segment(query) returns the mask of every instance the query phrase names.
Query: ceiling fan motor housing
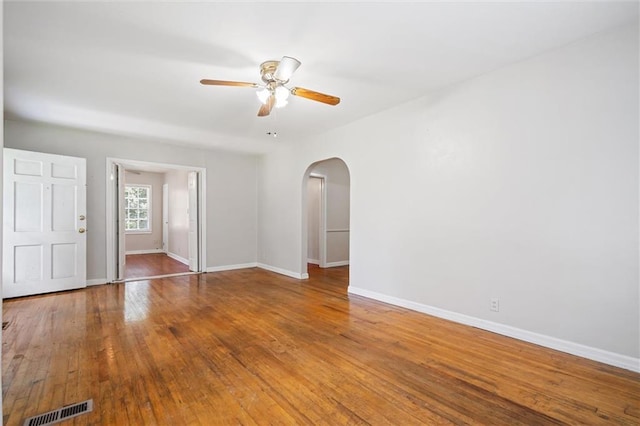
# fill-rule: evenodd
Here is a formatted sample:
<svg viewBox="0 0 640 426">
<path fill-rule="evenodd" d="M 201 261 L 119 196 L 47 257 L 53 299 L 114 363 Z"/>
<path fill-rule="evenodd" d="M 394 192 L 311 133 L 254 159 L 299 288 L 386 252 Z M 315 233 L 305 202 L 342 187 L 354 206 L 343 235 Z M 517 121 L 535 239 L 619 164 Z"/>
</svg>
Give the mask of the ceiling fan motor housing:
<svg viewBox="0 0 640 426">
<path fill-rule="evenodd" d="M 280 62 L 281 61 L 264 61 L 260 66 L 261 79 L 266 83 L 271 83 L 277 81 L 274 75 Z M 287 80 L 285 81 L 278 81 L 281 83 L 285 83 L 289 81 Z"/>
</svg>

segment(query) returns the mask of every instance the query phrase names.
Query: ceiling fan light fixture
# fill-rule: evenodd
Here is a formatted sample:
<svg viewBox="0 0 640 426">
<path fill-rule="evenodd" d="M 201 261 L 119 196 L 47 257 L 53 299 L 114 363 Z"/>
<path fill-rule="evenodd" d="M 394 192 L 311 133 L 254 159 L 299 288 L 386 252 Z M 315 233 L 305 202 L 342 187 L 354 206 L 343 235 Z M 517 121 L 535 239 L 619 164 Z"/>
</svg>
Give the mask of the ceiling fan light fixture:
<svg viewBox="0 0 640 426">
<path fill-rule="evenodd" d="M 276 87 L 274 95 L 275 95 L 276 100 L 286 101 L 288 99 L 290 92 L 286 87 L 282 86 L 277 86 L 279 87 Z"/>
<path fill-rule="evenodd" d="M 275 107 L 276 108 L 281 108 L 287 105 L 288 103 L 289 102 L 285 99 L 280 99 L 276 98 Z"/>
<path fill-rule="evenodd" d="M 271 91 L 268 88 L 264 87 L 256 92 L 256 94 L 258 98 L 262 104 L 266 104 L 268 100 L 271 95 Z"/>
<path fill-rule="evenodd" d="M 286 83 L 301 64 L 301 62 L 294 58 L 286 56 L 285 55 L 278 64 L 273 76 L 274 79 L 280 81 L 278 82 Z"/>
</svg>

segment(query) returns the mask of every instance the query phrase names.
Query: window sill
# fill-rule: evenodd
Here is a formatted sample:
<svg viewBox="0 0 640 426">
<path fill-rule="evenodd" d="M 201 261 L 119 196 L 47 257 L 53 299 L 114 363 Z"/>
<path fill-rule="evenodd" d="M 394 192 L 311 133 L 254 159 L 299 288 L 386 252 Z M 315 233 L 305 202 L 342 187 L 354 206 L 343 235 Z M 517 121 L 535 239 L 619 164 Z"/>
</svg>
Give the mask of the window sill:
<svg viewBox="0 0 640 426">
<path fill-rule="evenodd" d="M 146 231 L 125 231 L 126 236 L 127 235 L 144 234 L 152 234 L 152 231 L 150 230 Z"/>
</svg>

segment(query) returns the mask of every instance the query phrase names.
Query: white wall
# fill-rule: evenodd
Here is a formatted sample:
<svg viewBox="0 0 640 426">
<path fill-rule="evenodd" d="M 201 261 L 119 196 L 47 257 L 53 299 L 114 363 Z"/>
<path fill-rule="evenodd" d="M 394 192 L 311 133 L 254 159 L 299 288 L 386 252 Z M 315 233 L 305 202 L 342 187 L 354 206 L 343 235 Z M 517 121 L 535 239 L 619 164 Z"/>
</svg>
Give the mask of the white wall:
<svg viewBox="0 0 640 426">
<path fill-rule="evenodd" d="M 168 207 L 169 213 L 168 229 L 169 237 L 168 253 L 175 255 L 188 261 L 189 257 L 188 232 L 189 234 L 189 218 L 188 209 L 189 205 L 188 182 L 188 171 L 180 170 L 175 170 L 166 173 L 164 182 L 168 184 L 168 191 L 169 203 Z"/>
<path fill-rule="evenodd" d="M 7 120 L 4 133 L 6 147 L 87 158 L 87 245 L 87 274 L 89 280 L 100 280 L 106 278 L 106 241 L 105 237 L 106 191 L 106 158 L 108 157 L 206 168 L 207 212 L 207 267 L 219 267 L 256 262 L 257 220 L 256 189 L 257 156 L 175 146 L 144 140 L 70 129 L 62 127 Z"/>
<path fill-rule="evenodd" d="M 261 160 L 259 187 L 259 262 L 296 273 L 302 271 L 302 179 L 309 164 L 335 156 L 345 161 L 351 174 L 351 249 L 350 290 L 421 308 L 430 307 L 492 327 L 496 324 L 558 347 L 565 343 L 574 354 L 585 348 L 591 358 L 610 359 L 637 369 L 640 350 L 638 183 L 638 26 L 602 34 L 501 69 L 314 138 L 285 145 Z M 489 298 L 500 298 L 500 312 L 489 312 Z"/>
<path fill-rule="evenodd" d="M 125 248 L 127 253 L 133 252 L 158 251 L 162 251 L 162 187 L 165 177 L 163 173 L 141 172 L 143 171 L 133 173 L 128 171 L 125 174 L 125 184 L 138 184 L 151 186 L 151 204 L 152 220 L 150 233 L 129 233 L 125 234 Z"/>
</svg>

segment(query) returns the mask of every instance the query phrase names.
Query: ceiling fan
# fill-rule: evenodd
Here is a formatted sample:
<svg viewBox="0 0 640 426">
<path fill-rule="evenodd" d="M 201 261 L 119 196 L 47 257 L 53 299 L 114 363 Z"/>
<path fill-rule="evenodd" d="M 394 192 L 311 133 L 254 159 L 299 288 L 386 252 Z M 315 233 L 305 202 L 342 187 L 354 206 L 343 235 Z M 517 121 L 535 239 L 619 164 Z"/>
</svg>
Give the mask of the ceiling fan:
<svg viewBox="0 0 640 426">
<path fill-rule="evenodd" d="M 261 78 L 264 84 L 219 80 L 201 79 L 200 84 L 207 85 L 247 87 L 258 88 L 257 95 L 262 104 L 257 115 L 260 117 L 268 116 L 274 107 L 279 108 L 285 106 L 289 95 L 298 96 L 331 105 L 336 105 L 340 102 L 340 98 L 303 88 L 299 87 L 294 87 L 290 89 L 285 86 L 293 74 L 302 63 L 293 57 L 284 56 L 279 62 L 274 60 L 263 62 L 260 66 L 260 70 Z"/>
</svg>

